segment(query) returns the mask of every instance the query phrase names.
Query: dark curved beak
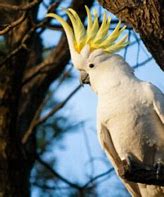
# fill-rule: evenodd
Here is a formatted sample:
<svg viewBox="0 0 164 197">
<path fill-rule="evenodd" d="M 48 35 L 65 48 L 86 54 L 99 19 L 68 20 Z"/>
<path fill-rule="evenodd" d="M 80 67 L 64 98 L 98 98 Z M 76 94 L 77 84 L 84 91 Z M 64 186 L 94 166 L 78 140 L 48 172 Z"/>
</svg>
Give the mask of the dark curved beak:
<svg viewBox="0 0 164 197">
<path fill-rule="evenodd" d="M 90 82 L 89 75 L 84 71 L 80 71 L 80 82 L 83 84 L 90 84 Z"/>
</svg>

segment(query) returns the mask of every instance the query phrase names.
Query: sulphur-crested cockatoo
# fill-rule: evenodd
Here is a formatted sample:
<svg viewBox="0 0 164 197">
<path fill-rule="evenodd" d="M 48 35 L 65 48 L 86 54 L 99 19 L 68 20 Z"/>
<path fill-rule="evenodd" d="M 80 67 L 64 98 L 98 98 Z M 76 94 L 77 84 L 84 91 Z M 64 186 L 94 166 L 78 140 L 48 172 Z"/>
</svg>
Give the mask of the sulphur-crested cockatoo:
<svg viewBox="0 0 164 197">
<path fill-rule="evenodd" d="M 102 147 L 105 151 L 117 172 L 122 163 L 121 162 L 129 153 L 133 155 L 144 164 L 152 165 L 157 162 L 164 162 L 164 96 L 158 88 L 147 82 L 142 81 L 135 77 L 133 70 L 122 57 L 113 53 L 119 50 L 127 45 L 127 36 L 124 36 L 121 40 L 116 41 L 125 28 L 125 26 L 120 29 L 120 21 L 112 33 L 108 34 L 109 27 L 111 19 L 104 12 L 102 23 L 100 27 L 99 26 L 97 13 L 93 12 L 94 20 L 88 8 L 86 7 L 88 22 L 87 28 L 86 30 L 77 13 L 72 9 L 64 9 L 72 23 L 72 27 L 58 15 L 52 13 L 48 13 L 48 17 L 53 17 L 61 23 L 66 33 L 69 45 L 72 60 L 74 65 L 82 74 L 83 81 L 87 83 L 88 79 L 92 88 L 98 94 L 97 121 L 97 127 L 99 140 Z M 164 197 L 164 187 L 142 184 L 138 184 L 123 180 L 122 180 L 131 195 L 137 197 Z"/>
</svg>

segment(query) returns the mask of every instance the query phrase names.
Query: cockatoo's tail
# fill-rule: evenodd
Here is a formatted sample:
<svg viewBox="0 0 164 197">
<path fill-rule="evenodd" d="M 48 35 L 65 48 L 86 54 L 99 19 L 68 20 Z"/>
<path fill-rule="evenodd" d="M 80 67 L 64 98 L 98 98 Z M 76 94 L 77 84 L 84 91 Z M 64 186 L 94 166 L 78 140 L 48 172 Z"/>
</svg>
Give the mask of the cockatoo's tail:
<svg viewBox="0 0 164 197">
<path fill-rule="evenodd" d="M 70 50 L 74 50 L 79 53 L 83 48 L 85 45 L 89 45 L 91 51 L 102 48 L 105 52 L 112 53 L 113 53 L 123 48 L 128 44 L 127 39 L 127 35 L 117 42 L 116 41 L 120 35 L 126 27 L 126 26 L 121 27 L 120 29 L 121 22 L 119 22 L 114 30 L 111 34 L 108 33 L 110 25 L 111 18 L 107 17 L 106 13 L 104 13 L 102 23 L 99 28 L 97 11 L 95 10 L 93 14 L 94 15 L 94 19 L 93 20 L 89 9 L 86 5 L 85 6 L 88 18 L 88 22 L 87 29 L 85 29 L 84 25 L 83 25 L 81 20 L 75 10 L 71 9 L 72 8 L 66 9 L 64 9 L 66 13 L 71 21 L 73 28 L 69 27 L 71 26 L 59 16 L 53 13 L 51 13 L 47 14 L 47 17 L 52 17 L 59 21 L 62 25 L 65 31 L 68 41 L 70 49 Z"/>
</svg>

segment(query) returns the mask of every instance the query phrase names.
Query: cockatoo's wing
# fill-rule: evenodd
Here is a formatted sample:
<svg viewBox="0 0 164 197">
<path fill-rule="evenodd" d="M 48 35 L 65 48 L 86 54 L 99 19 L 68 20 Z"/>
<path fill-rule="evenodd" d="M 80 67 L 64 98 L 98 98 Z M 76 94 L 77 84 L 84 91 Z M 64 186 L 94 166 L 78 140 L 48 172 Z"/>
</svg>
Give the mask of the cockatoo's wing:
<svg viewBox="0 0 164 197">
<path fill-rule="evenodd" d="M 153 98 L 153 106 L 155 111 L 163 124 L 164 124 L 164 94 L 156 87 L 150 83 L 148 85 L 149 90 L 149 94 L 151 97 L 152 100 Z"/>
<path fill-rule="evenodd" d="M 108 157 L 116 171 L 118 174 L 118 171 L 122 164 L 122 162 L 114 146 L 110 133 L 106 127 L 100 123 L 99 122 L 97 126 L 98 128 L 98 137 L 101 145 Z M 134 197 L 141 197 L 141 196 L 138 185 L 134 183 L 126 181 L 127 180 L 121 179 L 125 186 L 132 195 Z"/>
<path fill-rule="evenodd" d="M 111 160 L 115 163 L 116 167 L 116 171 L 117 169 L 117 168 L 121 166 L 121 160 L 113 144 L 113 142 L 109 133 L 106 127 L 101 124 L 100 129 L 98 132 L 99 134 L 99 139 L 101 146 L 108 154 L 109 155 L 110 155 Z"/>
</svg>

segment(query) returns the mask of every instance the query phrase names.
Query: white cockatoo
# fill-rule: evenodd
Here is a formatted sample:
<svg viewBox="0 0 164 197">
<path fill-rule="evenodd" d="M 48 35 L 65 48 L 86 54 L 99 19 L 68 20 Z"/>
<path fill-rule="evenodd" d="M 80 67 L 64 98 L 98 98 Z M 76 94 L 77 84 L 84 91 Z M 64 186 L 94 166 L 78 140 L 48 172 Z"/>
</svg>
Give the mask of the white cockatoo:
<svg viewBox="0 0 164 197">
<path fill-rule="evenodd" d="M 133 70 L 122 57 L 113 53 L 119 50 L 127 45 L 127 36 L 124 36 L 121 40 L 116 41 L 125 28 L 125 26 L 120 29 L 120 21 L 111 34 L 108 33 L 111 19 L 104 12 L 102 23 L 99 28 L 98 16 L 95 11 L 93 19 L 90 12 L 86 5 L 88 20 L 87 30 L 83 25 L 77 13 L 72 8 L 64 9 L 72 24 L 72 27 L 64 20 L 59 16 L 53 13 L 49 13 L 47 17 L 53 17 L 61 23 L 65 31 L 67 37 L 73 64 L 82 74 L 82 79 L 85 83 L 89 82 L 92 88 L 98 96 L 97 119 L 97 123 L 98 137 L 101 145 L 114 167 L 117 173 L 122 163 L 122 160 L 126 158 L 127 154 L 131 154 L 144 164 L 152 165 L 157 162 L 164 162 L 164 96 L 159 89 L 150 83 L 142 81 L 135 77 Z M 164 197 L 164 187 L 134 183 L 121 179 L 132 196 L 137 197 Z"/>
</svg>

